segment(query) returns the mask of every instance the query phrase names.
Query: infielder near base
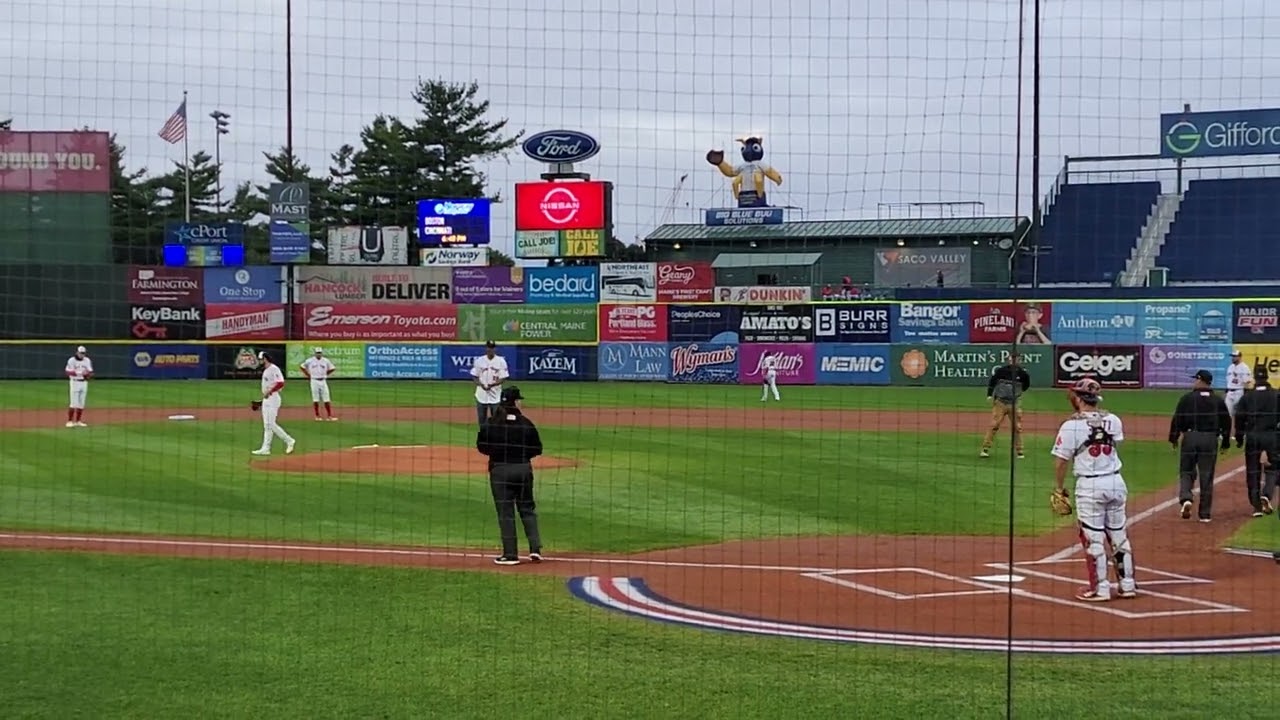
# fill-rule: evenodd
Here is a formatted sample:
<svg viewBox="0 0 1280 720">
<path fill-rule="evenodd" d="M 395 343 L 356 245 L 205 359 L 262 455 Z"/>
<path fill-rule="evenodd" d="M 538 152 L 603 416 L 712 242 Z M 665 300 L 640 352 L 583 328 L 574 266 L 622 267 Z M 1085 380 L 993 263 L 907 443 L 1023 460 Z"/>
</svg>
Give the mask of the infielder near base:
<svg viewBox="0 0 1280 720">
<path fill-rule="evenodd" d="M 263 437 L 261 447 L 251 454 L 263 456 L 270 455 L 273 437 L 277 437 L 284 442 L 286 455 L 294 452 L 296 440 L 277 424 L 277 417 L 282 404 L 280 392 L 285 387 L 285 378 L 280 369 L 265 352 L 259 352 L 258 357 L 263 366 L 261 385 L 262 398 L 260 407 L 263 424 Z"/>
<path fill-rule="evenodd" d="M 87 396 L 88 384 L 93 375 L 93 366 L 84 346 L 78 346 L 73 356 L 67 360 L 64 373 L 69 380 L 69 403 L 65 427 L 84 427 L 88 426 L 82 420 Z"/>
<path fill-rule="evenodd" d="M 330 391 L 327 379 L 336 372 L 336 366 L 328 358 L 324 357 L 322 348 L 315 346 L 313 357 L 306 359 L 300 364 L 300 368 L 309 381 L 315 421 L 323 421 L 320 412 L 321 403 L 323 403 L 328 421 L 337 421 L 332 408 Z"/>
<path fill-rule="evenodd" d="M 1107 544 L 1109 544 L 1116 570 L 1119 598 L 1132 598 L 1137 595 L 1131 544 L 1127 534 L 1127 486 L 1120 472 L 1122 465 L 1117 448 L 1124 439 L 1123 424 L 1118 416 L 1099 409 L 1101 386 L 1096 380 L 1083 379 L 1067 390 L 1074 412 L 1060 427 L 1051 453 L 1056 460 L 1054 509 L 1066 498 L 1064 486 L 1069 464 L 1075 479 L 1075 500 L 1080 542 L 1085 551 L 1088 585 L 1077 593 L 1076 598 L 1088 602 L 1102 602 L 1113 599 L 1113 585 L 1108 576 Z M 1063 501 L 1059 513 L 1068 514 L 1071 506 Z"/>
</svg>

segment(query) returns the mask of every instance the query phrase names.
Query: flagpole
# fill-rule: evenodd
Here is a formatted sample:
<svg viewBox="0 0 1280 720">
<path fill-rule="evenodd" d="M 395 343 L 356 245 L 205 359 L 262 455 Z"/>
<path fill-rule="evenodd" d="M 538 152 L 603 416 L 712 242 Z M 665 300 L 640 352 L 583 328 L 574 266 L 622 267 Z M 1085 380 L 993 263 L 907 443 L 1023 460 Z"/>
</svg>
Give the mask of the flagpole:
<svg viewBox="0 0 1280 720">
<path fill-rule="evenodd" d="M 189 223 L 191 220 L 191 199 L 190 176 L 189 133 L 190 128 L 189 121 L 185 121 L 186 127 L 183 134 L 184 154 L 185 221 Z M 183 96 L 183 106 L 186 110 L 187 118 L 191 117 L 187 103 L 188 93 L 184 89 Z"/>
</svg>

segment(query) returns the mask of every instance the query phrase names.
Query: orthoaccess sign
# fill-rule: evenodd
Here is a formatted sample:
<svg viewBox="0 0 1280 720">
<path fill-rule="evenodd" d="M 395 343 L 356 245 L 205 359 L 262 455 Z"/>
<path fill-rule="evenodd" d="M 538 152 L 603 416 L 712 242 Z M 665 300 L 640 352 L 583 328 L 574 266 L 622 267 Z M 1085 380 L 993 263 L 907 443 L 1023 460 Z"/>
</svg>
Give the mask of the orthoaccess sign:
<svg viewBox="0 0 1280 720">
<path fill-rule="evenodd" d="M 1105 345 L 1095 346 L 1073 345 L 1059 345 L 1055 347 L 1054 381 L 1057 386 L 1068 386 L 1083 378 L 1091 378 L 1097 381 L 1105 388 L 1137 388 L 1143 386 L 1143 347 L 1136 345 Z"/>
</svg>

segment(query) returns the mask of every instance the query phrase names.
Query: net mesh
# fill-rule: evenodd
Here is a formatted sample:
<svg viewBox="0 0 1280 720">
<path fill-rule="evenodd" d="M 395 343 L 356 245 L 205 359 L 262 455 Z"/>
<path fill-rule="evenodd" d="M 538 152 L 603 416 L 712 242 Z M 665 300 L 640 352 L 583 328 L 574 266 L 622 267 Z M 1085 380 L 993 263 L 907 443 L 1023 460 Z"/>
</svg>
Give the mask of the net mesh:
<svg viewBox="0 0 1280 720">
<path fill-rule="evenodd" d="M 13 0 L 1 13 L 0 257 L 0 691 L 14 716 L 143 715 L 478 717 L 505 712 L 541 716 L 818 717 L 989 716 L 1256 716 L 1277 641 L 1273 433 L 1254 376 L 1280 383 L 1280 305 L 1268 261 L 1276 246 L 1274 151 L 1264 139 L 1245 155 L 1205 151 L 1224 137 L 1197 110 L 1259 130 L 1280 124 L 1275 97 L 1269 73 L 1280 11 L 1265 3 L 1156 2 L 653 2 L 631 8 L 576 2 L 223 2 L 214 9 L 132 0 L 86 3 Z M 543 182 L 539 148 L 579 152 L 596 141 L 600 151 L 572 167 L 611 188 Z M 1086 377 L 1100 382 L 1106 437 L 1071 424 L 1069 386 Z M 1058 453 L 1075 517 L 1051 513 Z M 1213 397 L 1173 415 L 1201 369 Z M 1079 595 L 1100 568 L 1112 600 Z M 488 250 L 438 243 L 489 234 Z M 490 216 L 453 207 L 489 197 Z M 535 430 L 514 418 L 513 385 Z"/>
</svg>

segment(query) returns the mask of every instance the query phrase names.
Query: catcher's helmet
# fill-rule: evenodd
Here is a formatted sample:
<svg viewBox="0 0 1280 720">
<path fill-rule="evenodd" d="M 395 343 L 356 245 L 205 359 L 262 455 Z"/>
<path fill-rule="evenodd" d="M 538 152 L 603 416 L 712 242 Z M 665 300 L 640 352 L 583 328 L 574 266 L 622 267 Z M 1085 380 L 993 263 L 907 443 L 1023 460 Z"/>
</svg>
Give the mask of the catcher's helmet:
<svg viewBox="0 0 1280 720">
<path fill-rule="evenodd" d="M 1074 395 L 1087 404 L 1094 405 L 1098 403 L 1101 399 L 1101 386 L 1099 382 L 1091 378 L 1085 378 L 1078 381 L 1069 389 Z"/>
</svg>

